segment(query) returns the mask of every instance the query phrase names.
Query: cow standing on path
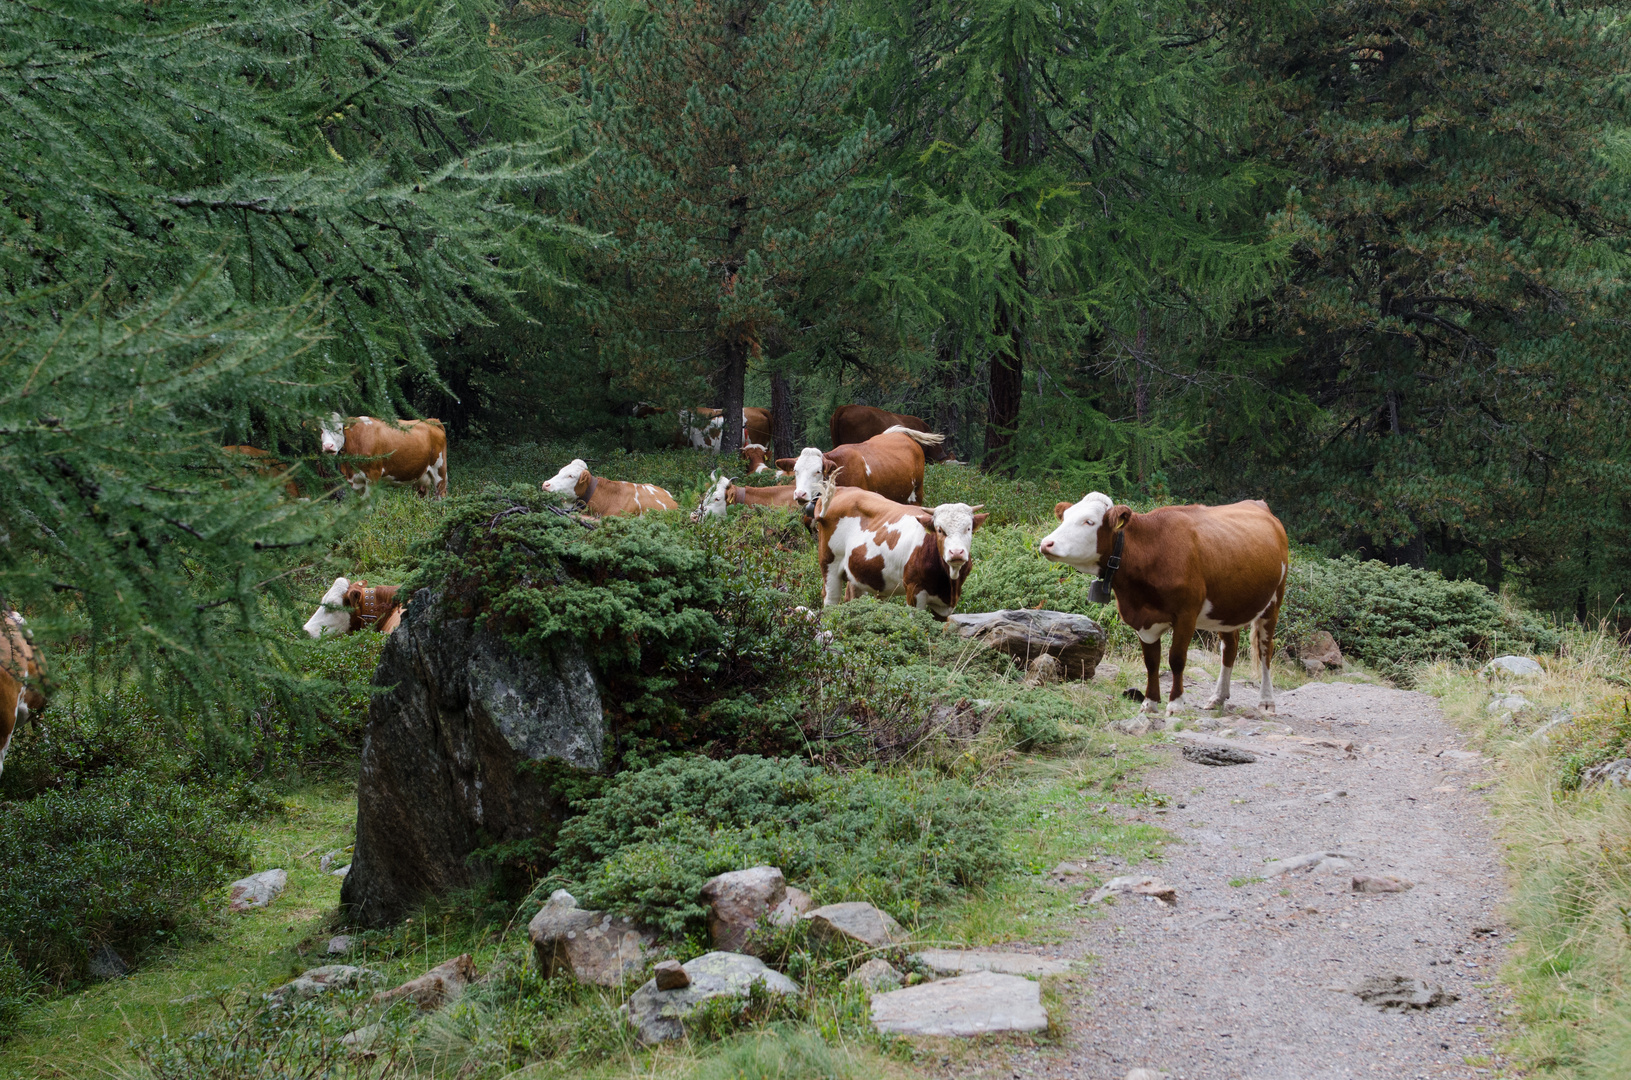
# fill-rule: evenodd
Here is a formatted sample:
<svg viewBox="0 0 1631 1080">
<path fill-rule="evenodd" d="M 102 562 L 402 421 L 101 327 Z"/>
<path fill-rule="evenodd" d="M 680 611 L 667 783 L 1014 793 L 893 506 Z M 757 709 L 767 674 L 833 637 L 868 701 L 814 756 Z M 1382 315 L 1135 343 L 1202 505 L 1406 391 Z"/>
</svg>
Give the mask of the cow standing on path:
<svg viewBox="0 0 1631 1080">
<path fill-rule="evenodd" d="M 574 496 L 584 504 L 584 513 L 596 517 L 638 515 L 652 510 L 677 509 L 678 503 L 668 491 L 655 485 L 611 480 L 593 476 L 583 459 L 575 459 L 554 477 L 540 485 L 545 492 Z"/>
<path fill-rule="evenodd" d="M 839 486 L 825 481 L 813 511 L 818 555 L 824 581 L 824 606 L 835 606 L 851 593 L 891 596 L 904 595 L 908 604 L 943 621 L 955 610 L 971 566 L 971 535 L 988 517 L 975 506 L 955 502 L 932 508 L 909 506 L 889 500 L 873 492 Z"/>
<path fill-rule="evenodd" d="M 1253 500 L 1222 506 L 1168 506 L 1141 515 L 1095 491 L 1074 505 L 1061 502 L 1055 508 L 1061 524 L 1038 544 L 1041 555 L 1101 578 L 1094 590 L 1113 592 L 1120 618 L 1139 635 L 1147 673 L 1144 712 L 1159 712 L 1160 640 L 1169 628 L 1173 635 L 1169 656 L 1172 678 L 1168 715 L 1184 707 L 1183 673 L 1191 638 L 1197 628 L 1217 633 L 1223 644 L 1222 666 L 1216 690 L 1203 708 L 1213 710 L 1226 707 L 1241 630 L 1249 626 L 1254 659 L 1260 668 L 1260 710 L 1269 715 L 1275 712 L 1271 674 L 1274 632 L 1288 574 L 1289 554 L 1286 530 L 1263 501 Z"/>
<path fill-rule="evenodd" d="M 795 496 L 802 505 L 816 498 L 823 481 L 835 477 L 840 485 L 874 492 L 891 501 L 918 506 L 922 505 L 926 446 L 937 446 L 944 440 L 944 436 L 896 426 L 862 443 L 837 446 L 826 454 L 814 447 L 805 447 L 797 459 L 777 459 L 777 467 L 793 472 Z"/>
<path fill-rule="evenodd" d="M 423 497 L 446 495 L 448 482 L 446 435 L 439 420 L 383 421 L 364 416 L 345 421 L 335 413 L 322 423 L 321 448 L 323 453 L 361 460 L 347 461 L 339 467 L 360 497 L 367 498 L 371 485 L 382 479 L 411 486 Z"/>
</svg>

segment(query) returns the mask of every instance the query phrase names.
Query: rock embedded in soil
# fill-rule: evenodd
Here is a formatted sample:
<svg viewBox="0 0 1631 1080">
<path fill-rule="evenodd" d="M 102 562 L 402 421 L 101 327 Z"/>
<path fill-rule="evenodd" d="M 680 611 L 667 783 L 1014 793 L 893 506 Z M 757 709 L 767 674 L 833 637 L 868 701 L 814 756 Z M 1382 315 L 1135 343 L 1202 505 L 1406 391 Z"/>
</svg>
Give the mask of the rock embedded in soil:
<svg viewBox="0 0 1631 1080">
<path fill-rule="evenodd" d="M 492 867 L 471 857 L 478 849 L 548 837 L 569 809 L 549 771 L 524 766 L 550 761 L 563 770 L 600 771 L 605 725 L 595 676 L 581 650 L 564 646 L 539 655 L 517 653 L 497 632 L 445 607 L 441 597 L 423 589 L 415 595 L 398 630 L 386 639 L 372 683 L 382 691 L 371 698 L 358 784 L 357 828 L 352 869 L 342 885 L 341 900 L 351 922 L 380 927 L 398 921 L 426 898 L 473 886 L 490 876 Z"/>
<path fill-rule="evenodd" d="M 1337 642 L 1329 632 L 1319 631 L 1312 635 L 1296 649 L 1296 655 L 1310 673 L 1316 674 L 1328 670 L 1341 670 L 1345 665 L 1345 661 Z"/>
<path fill-rule="evenodd" d="M 1010 1031 L 1031 1032 L 1046 1030 L 1049 1021 L 1041 1003 L 1039 983 L 1017 976 L 983 971 L 947 979 L 934 981 L 875 996 L 871 1005 L 871 1020 L 878 1032 L 903 1035 L 964 1037 Z"/>
<path fill-rule="evenodd" d="M 1112 896 L 1123 895 L 1152 897 L 1164 904 L 1171 905 L 1176 903 L 1176 890 L 1157 877 L 1146 875 L 1126 875 L 1112 878 L 1092 894 L 1087 901 L 1088 904 L 1098 903 Z"/>
<path fill-rule="evenodd" d="M 869 991 L 898 988 L 903 984 L 905 977 L 887 961 L 881 958 L 874 958 L 863 964 L 845 978 L 844 984 L 863 987 Z"/>
<path fill-rule="evenodd" d="M 1631 758 L 1622 758 L 1583 770 L 1581 774 L 1581 785 L 1582 789 L 1600 785 L 1605 785 L 1617 788 L 1631 787 Z"/>
<path fill-rule="evenodd" d="M 1390 875 L 1377 875 L 1360 874 L 1352 876 L 1351 889 L 1357 893 L 1377 894 L 1402 892 L 1414 887 L 1411 883 Z"/>
<path fill-rule="evenodd" d="M 1158 721 L 1154 718 L 1144 714 L 1140 714 L 1133 717 L 1119 719 L 1113 722 L 1111 726 L 1120 733 L 1132 736 L 1141 736 L 1148 733 L 1152 728 L 1158 726 Z"/>
<path fill-rule="evenodd" d="M 866 902 L 847 902 L 823 906 L 807 913 L 804 917 L 810 924 L 812 934 L 821 941 L 845 940 L 873 947 L 880 947 L 903 942 L 907 936 L 902 927 L 888 914 Z"/>
<path fill-rule="evenodd" d="M 655 979 L 646 981 L 629 999 L 625 1008 L 643 1043 L 653 1043 L 677 1039 L 684 1035 L 683 1021 L 709 1000 L 721 998 L 747 998 L 754 983 L 758 983 L 771 993 L 785 995 L 798 994 L 798 986 L 784 975 L 766 967 L 758 958 L 736 953 L 711 952 L 681 965 L 690 982 L 682 989 L 660 990 Z"/>
<path fill-rule="evenodd" d="M 105 942 L 91 952 L 87 961 L 87 970 L 93 979 L 104 980 L 122 977 L 130 971 L 129 966 L 111 945 Z"/>
<path fill-rule="evenodd" d="M 539 970 L 547 978 L 561 970 L 569 971 L 579 982 L 610 987 L 620 986 L 627 975 L 643 966 L 656 939 L 655 931 L 622 917 L 616 917 L 604 912 L 577 908 L 572 896 L 559 889 L 548 903 L 529 921 L 528 928 Z"/>
<path fill-rule="evenodd" d="M 228 910 L 239 913 L 267 908 L 287 887 L 288 874 L 282 869 L 270 869 L 233 882 L 229 886 Z"/>
<path fill-rule="evenodd" d="M 325 948 L 326 953 L 330 955 L 339 955 L 349 952 L 354 940 L 348 935 L 337 935 L 328 939 Z"/>
<path fill-rule="evenodd" d="M 785 879 L 779 867 L 758 866 L 718 875 L 704 883 L 700 891 L 702 900 L 709 908 L 708 926 L 715 950 L 726 952 L 752 952 L 748 945 L 760 920 L 785 900 L 787 892 Z"/>
<path fill-rule="evenodd" d="M 912 954 L 910 959 L 918 965 L 929 970 L 936 978 L 980 971 L 1035 977 L 1069 974 L 1071 970 L 1069 962 L 1023 953 L 973 949 L 928 949 Z M 1176 894 L 1167 889 L 1174 900 Z"/>
<path fill-rule="evenodd" d="M 1211 766 L 1223 766 L 1255 763 L 1258 759 L 1255 754 L 1238 748 L 1190 744 L 1182 747 L 1182 754 L 1185 759 L 1200 764 Z"/>
<path fill-rule="evenodd" d="M 383 976 L 377 971 L 354 965 L 332 964 L 309 969 L 294 979 L 273 990 L 268 997 L 275 1002 L 281 1002 L 288 998 L 307 999 L 319 996 L 333 990 L 356 989 L 365 982 L 381 980 Z"/>
<path fill-rule="evenodd" d="M 1027 667 L 1034 658 L 1044 654 L 1054 657 L 1063 668 L 1063 678 L 1084 680 L 1092 678 L 1105 650 L 1106 637 L 1102 628 L 1093 620 L 1084 616 L 1056 611 L 1025 609 L 1012 609 L 993 612 L 951 615 L 947 629 L 963 637 L 978 640 L 1013 657 Z"/>
<path fill-rule="evenodd" d="M 1394 974 L 1368 976 L 1346 990 L 1381 1011 L 1396 1011 L 1425 1010 L 1453 1003 L 1460 997 L 1444 989 L 1442 985 L 1431 986 L 1421 980 Z"/>
<path fill-rule="evenodd" d="M 1493 715 L 1502 715 L 1508 717 L 1528 711 L 1532 708 L 1532 703 L 1522 696 L 1515 694 L 1501 694 L 1491 700 L 1486 707 L 1486 711 Z"/>
<path fill-rule="evenodd" d="M 377 1004 L 388 1004 L 403 1000 L 410 1000 L 422 1011 L 433 1011 L 441 1008 L 460 997 L 468 985 L 475 981 L 477 973 L 470 954 L 463 954 L 439 965 L 422 975 L 390 990 L 376 994 L 372 1000 Z"/>
<path fill-rule="evenodd" d="M 784 927 L 795 923 L 813 907 L 813 899 L 808 893 L 794 886 L 787 886 L 784 898 L 769 913 L 769 922 L 778 927 Z"/>
<path fill-rule="evenodd" d="M 1268 862 L 1263 868 L 1261 872 L 1266 879 L 1296 871 L 1322 872 L 1343 871 L 1351 868 L 1351 860 L 1359 857 L 1353 854 L 1339 851 L 1318 851 Z"/>
<path fill-rule="evenodd" d="M 1064 667 L 1057 658 L 1048 653 L 1032 658 L 1028 666 L 1028 673 L 1025 683 L 1030 686 L 1039 686 L 1060 682 L 1065 678 Z"/>
<path fill-rule="evenodd" d="M 1481 675 L 1488 677 L 1499 675 L 1522 677 L 1537 677 L 1544 674 L 1544 669 L 1540 663 L 1533 658 L 1513 655 L 1508 655 L 1495 658 L 1487 663 L 1480 671 Z"/>
</svg>

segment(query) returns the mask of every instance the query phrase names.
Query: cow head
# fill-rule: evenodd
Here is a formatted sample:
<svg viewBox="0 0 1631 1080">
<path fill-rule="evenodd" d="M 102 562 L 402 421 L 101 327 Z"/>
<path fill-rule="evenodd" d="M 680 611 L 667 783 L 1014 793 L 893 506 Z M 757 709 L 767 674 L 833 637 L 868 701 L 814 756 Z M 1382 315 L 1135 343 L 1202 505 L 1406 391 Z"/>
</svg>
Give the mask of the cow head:
<svg viewBox="0 0 1631 1080">
<path fill-rule="evenodd" d="M 712 483 L 703 496 L 697 510 L 692 516 L 692 521 L 700 521 L 708 517 L 714 517 L 722 519 L 726 517 L 726 508 L 729 504 L 729 493 L 733 480 L 727 476 L 719 476 L 716 469 L 710 476 Z"/>
<path fill-rule="evenodd" d="M 320 639 L 324 634 L 335 635 L 348 633 L 351 623 L 351 615 L 347 608 L 348 593 L 354 588 L 349 580 L 343 577 L 337 577 L 323 596 L 319 608 L 304 625 L 303 630 L 314 639 Z"/>
<path fill-rule="evenodd" d="M 771 467 L 767 462 L 768 458 L 769 448 L 761 444 L 753 443 L 746 443 L 741 447 L 740 454 L 749 467 L 749 474 L 755 474 L 765 471 L 769 471 Z"/>
<path fill-rule="evenodd" d="M 1039 543 L 1039 551 L 1046 559 L 1065 563 L 1084 573 L 1098 573 L 1101 556 L 1110 554 L 1115 532 L 1125 527 L 1133 514 L 1130 507 L 1113 503 L 1109 496 L 1099 492 L 1091 492 L 1076 504 L 1060 503 L 1056 505 L 1056 515 L 1062 523 Z"/>
<path fill-rule="evenodd" d="M 782 466 L 784 462 L 791 461 L 795 492 L 793 497 L 801 505 L 810 504 L 819 494 L 820 482 L 837 465 L 817 448 L 805 447 L 797 459 L 778 459 L 777 466 Z"/>
<path fill-rule="evenodd" d="M 586 490 L 590 476 L 587 464 L 581 459 L 574 459 L 571 463 L 564 467 L 552 478 L 542 483 L 540 488 L 544 491 L 557 494 L 577 496 L 581 495 L 580 488 Z"/>
<path fill-rule="evenodd" d="M 343 418 L 336 412 L 320 422 L 321 436 L 321 449 L 322 453 L 338 455 L 343 451 L 345 443 L 345 423 Z"/>
<path fill-rule="evenodd" d="M 934 508 L 932 512 L 932 528 L 941 559 L 955 579 L 971 562 L 973 532 L 987 520 L 988 514 L 979 512 L 984 504 L 973 506 L 962 503 L 947 503 Z"/>
</svg>

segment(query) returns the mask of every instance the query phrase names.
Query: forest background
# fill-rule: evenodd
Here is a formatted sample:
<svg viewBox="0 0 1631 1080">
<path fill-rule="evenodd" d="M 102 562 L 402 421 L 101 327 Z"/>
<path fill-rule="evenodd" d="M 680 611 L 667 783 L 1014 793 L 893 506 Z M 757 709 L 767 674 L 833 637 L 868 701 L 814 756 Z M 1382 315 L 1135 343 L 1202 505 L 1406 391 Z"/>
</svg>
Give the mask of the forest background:
<svg viewBox="0 0 1631 1080">
<path fill-rule="evenodd" d="M 332 412 L 439 416 L 458 440 L 533 441 L 597 432 L 634 450 L 669 440 L 682 406 L 772 406 L 778 454 L 825 442 L 830 409 L 851 400 L 923 415 L 980 468 L 1162 502 L 1266 498 L 1300 542 L 1517 589 L 1533 604 L 1583 619 L 1618 616 L 1631 579 L 1626 256 L 1631 227 L 1625 6 L 1464 0 L 1189 2 L 1185 0 L 701 0 L 106 3 L 54 0 L 0 11 L 0 335 L 8 377 L 0 383 L 0 594 L 49 621 L 54 612 L 199 692 L 238 662 L 275 683 L 281 666 L 263 628 L 290 551 L 323 544 L 346 509 L 203 480 L 222 442 L 311 455 L 314 417 Z M 637 401 L 670 411 L 634 421 Z"/>
</svg>

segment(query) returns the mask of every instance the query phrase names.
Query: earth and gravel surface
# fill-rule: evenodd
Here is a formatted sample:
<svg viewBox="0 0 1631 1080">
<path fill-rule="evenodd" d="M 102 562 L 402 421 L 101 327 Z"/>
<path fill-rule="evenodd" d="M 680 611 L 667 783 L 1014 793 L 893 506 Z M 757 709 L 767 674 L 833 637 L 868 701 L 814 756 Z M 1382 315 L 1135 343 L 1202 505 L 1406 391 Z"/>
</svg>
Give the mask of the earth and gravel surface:
<svg viewBox="0 0 1631 1080">
<path fill-rule="evenodd" d="M 1171 797 L 1168 807 L 1139 810 L 1175 835 L 1162 863 L 1137 867 L 1176 888 L 1176 905 L 1124 897 L 1106 917 L 1083 922 L 1074 940 L 1030 951 L 1076 960 L 1089 973 L 1064 988 L 1066 1030 L 1061 1045 L 1011 1050 L 986 1075 L 1119 1080 L 1138 1067 L 1183 1080 L 1319 1080 L 1355 1077 L 1400 1079 L 1489 1076 L 1504 992 L 1494 981 L 1509 935 L 1497 915 L 1504 888 L 1488 809 L 1478 791 L 1491 774 L 1428 695 L 1372 685 L 1316 682 L 1278 696 L 1278 717 L 1230 716 L 1216 732 L 1179 731 L 1180 741 L 1249 748 L 1257 762 L 1216 768 L 1185 760 L 1174 746 L 1169 765 L 1151 772 L 1150 787 Z M 1427 1010 L 1382 1013 L 1346 990 L 1365 977 L 1398 975 L 1442 987 L 1459 1000 Z M 1267 862 L 1318 852 L 1344 856 L 1315 870 L 1272 875 Z M 1352 891 L 1354 874 L 1394 876 L 1414 884 L 1404 892 L 1369 895 Z M 1103 878 L 1129 871 L 1083 851 L 1083 867 Z M 1237 703 L 1257 694 L 1237 690 Z"/>
</svg>

